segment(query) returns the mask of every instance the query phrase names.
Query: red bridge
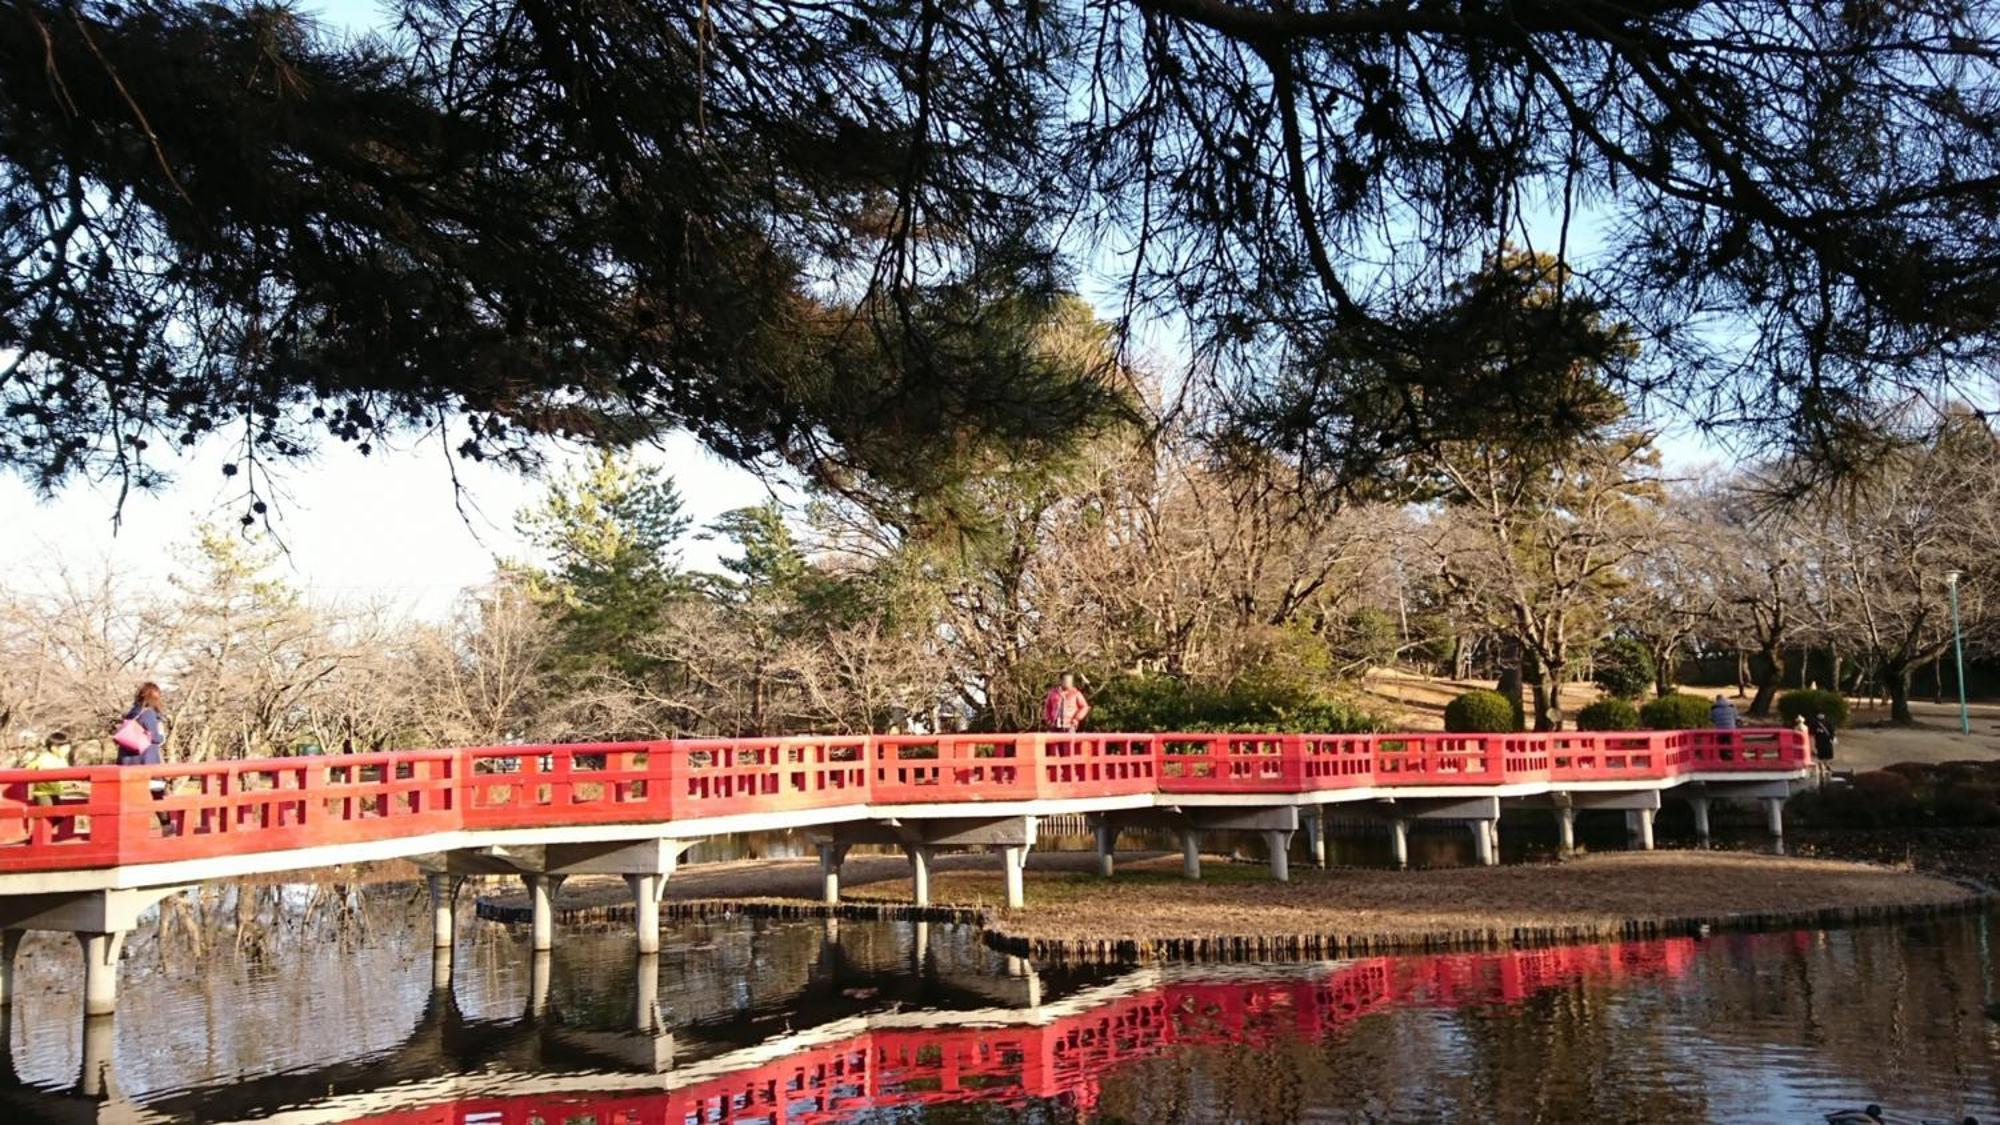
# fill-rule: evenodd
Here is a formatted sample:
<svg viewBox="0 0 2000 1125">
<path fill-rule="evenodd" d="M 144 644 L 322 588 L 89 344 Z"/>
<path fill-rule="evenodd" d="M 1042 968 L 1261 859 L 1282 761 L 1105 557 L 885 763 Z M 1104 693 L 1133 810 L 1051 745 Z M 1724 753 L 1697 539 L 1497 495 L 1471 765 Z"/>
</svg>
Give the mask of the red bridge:
<svg viewBox="0 0 2000 1125">
<path fill-rule="evenodd" d="M 1199 878 L 1202 833 L 1253 831 L 1267 837 L 1273 877 L 1286 880 L 1291 837 L 1303 824 L 1322 863 L 1327 809 L 1385 820 L 1402 861 L 1410 819 L 1467 822 L 1480 860 L 1494 863 L 1501 803 L 1550 807 L 1568 846 L 1577 809 L 1622 809 L 1645 848 L 1663 793 L 1690 801 L 1703 835 L 1711 797 L 1763 799 L 1773 833 L 1781 831 L 1781 803 L 1809 769 L 1805 746 L 1791 730 L 1706 731 L 1476 735 L 1087 734 L 808 737 L 481 748 L 54 771 L 0 771 L 0 1003 L 10 997 L 13 956 L 24 930 L 71 931 L 85 947 L 87 1012 L 112 1010 L 122 938 L 159 899 L 209 879 L 401 858 L 431 872 L 439 946 L 451 944 L 453 875 L 519 874 L 534 904 L 534 948 L 551 946 L 554 890 L 568 874 L 622 874 L 632 890 L 641 952 L 657 951 L 660 896 L 684 849 L 706 837 L 745 831 L 806 829 L 818 840 L 827 902 L 836 901 L 843 858 L 853 843 L 901 845 L 911 860 L 916 903 L 927 904 L 930 861 L 939 847 L 989 847 L 1003 851 L 1009 907 L 1023 906 L 1021 868 L 1041 816 L 1084 813 L 1093 819 L 1103 874 L 1111 875 L 1116 838 L 1127 828 L 1178 831 L 1188 878 Z M 65 795 L 51 807 L 29 804 L 30 787 L 61 783 Z"/>
</svg>

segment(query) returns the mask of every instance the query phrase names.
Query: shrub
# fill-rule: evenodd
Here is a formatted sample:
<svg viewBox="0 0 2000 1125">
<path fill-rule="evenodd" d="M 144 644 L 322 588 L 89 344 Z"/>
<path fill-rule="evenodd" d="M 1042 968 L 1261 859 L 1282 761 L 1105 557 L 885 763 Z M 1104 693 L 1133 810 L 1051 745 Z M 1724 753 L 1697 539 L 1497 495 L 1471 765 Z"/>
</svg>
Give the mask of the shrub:
<svg viewBox="0 0 2000 1125">
<path fill-rule="evenodd" d="M 1642 644 L 1630 638 L 1620 637 L 1608 641 L 1595 653 L 1593 679 L 1606 694 L 1620 699 L 1635 700 L 1653 686 L 1655 678 L 1655 665 L 1651 654 Z"/>
<path fill-rule="evenodd" d="M 1588 731 L 1624 731 L 1636 729 L 1639 722 L 1638 711 L 1629 701 L 1619 698 L 1604 698 L 1589 704 L 1579 710 L 1575 717 L 1577 729 Z"/>
<path fill-rule="evenodd" d="M 1848 726 L 1849 712 L 1846 698 L 1837 692 L 1813 689 L 1800 689 L 1782 693 L 1777 700 L 1778 713 L 1784 726 L 1793 726 L 1801 715 L 1809 719 L 1824 712 L 1833 728 L 1838 729 Z"/>
<path fill-rule="evenodd" d="M 1485 690 L 1473 690 L 1460 695 L 1447 704 L 1444 713 L 1446 731 L 1457 733 L 1506 733 L 1515 730 L 1515 717 L 1513 708 L 1505 697 L 1498 692 Z"/>
<path fill-rule="evenodd" d="M 1639 727 L 1651 730 L 1678 730 L 1706 728 L 1710 723 L 1710 703 L 1698 697 L 1678 693 L 1649 701 L 1638 710 Z"/>
</svg>

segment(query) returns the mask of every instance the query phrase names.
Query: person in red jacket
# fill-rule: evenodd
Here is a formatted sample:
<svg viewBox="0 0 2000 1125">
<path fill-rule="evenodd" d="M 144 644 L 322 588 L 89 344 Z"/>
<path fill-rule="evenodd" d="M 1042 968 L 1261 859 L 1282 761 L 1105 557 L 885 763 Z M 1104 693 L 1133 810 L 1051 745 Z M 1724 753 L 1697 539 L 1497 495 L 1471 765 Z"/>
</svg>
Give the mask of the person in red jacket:
<svg viewBox="0 0 2000 1125">
<path fill-rule="evenodd" d="M 1091 710 L 1090 704 L 1082 691 L 1075 687 L 1073 674 L 1065 672 L 1060 676 L 1058 684 L 1050 689 L 1044 699 L 1044 722 L 1047 729 L 1060 732 L 1073 732 L 1079 729 Z"/>
</svg>

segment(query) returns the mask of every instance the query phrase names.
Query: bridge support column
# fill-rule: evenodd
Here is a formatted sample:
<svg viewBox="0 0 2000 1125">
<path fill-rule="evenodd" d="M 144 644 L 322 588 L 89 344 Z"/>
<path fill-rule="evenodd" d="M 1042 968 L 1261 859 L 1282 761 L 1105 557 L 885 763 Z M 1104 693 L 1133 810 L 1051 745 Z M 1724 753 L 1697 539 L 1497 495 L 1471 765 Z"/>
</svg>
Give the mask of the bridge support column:
<svg viewBox="0 0 2000 1125">
<path fill-rule="evenodd" d="M 904 849 L 912 864 L 913 904 L 918 907 L 930 906 L 930 876 L 934 850 L 933 846 L 926 844 L 906 844 Z"/>
<path fill-rule="evenodd" d="M 1268 830 L 1263 833 L 1266 841 L 1272 878 L 1279 882 L 1289 882 L 1289 847 L 1293 835 L 1292 831 Z"/>
<path fill-rule="evenodd" d="M 125 938 L 125 931 L 110 933 L 79 932 L 75 935 L 82 949 L 85 967 L 85 1016 L 109 1015 L 116 1009 L 119 963 Z"/>
<path fill-rule="evenodd" d="M 1656 810 L 1652 809 L 1633 810 L 1637 821 L 1639 845 L 1641 849 L 1648 851 L 1654 850 L 1655 843 L 1654 836 L 1654 829 Z"/>
<path fill-rule="evenodd" d="M 1495 833 L 1492 827 L 1492 821 L 1482 819 L 1469 822 L 1473 837 L 1476 861 L 1480 866 L 1494 866 L 1497 861 L 1494 844 Z"/>
<path fill-rule="evenodd" d="M 1001 849 L 1005 879 L 1006 904 L 1008 909 L 1018 910 L 1025 908 L 1024 871 L 1027 849 L 1020 846 L 1006 846 Z"/>
<path fill-rule="evenodd" d="M 1094 827 L 1098 868 L 1101 877 L 1109 878 L 1115 873 L 1115 847 L 1118 831 L 1116 827 L 1107 821 L 1100 820 Z"/>
<path fill-rule="evenodd" d="M 1689 797 L 1689 803 L 1693 814 L 1695 834 L 1700 841 L 1707 841 L 1711 835 L 1710 808 L 1709 799 L 1705 796 Z"/>
<path fill-rule="evenodd" d="M 566 876 L 549 874 L 545 872 L 523 872 L 521 875 L 531 901 L 531 948 L 535 951 L 546 951 L 553 948 L 554 910 L 552 905 Z"/>
<path fill-rule="evenodd" d="M 831 906 L 837 905 L 839 901 L 841 870 L 850 845 L 833 842 L 823 842 L 818 845 L 819 863 L 822 880 L 822 901 L 824 905 Z"/>
<path fill-rule="evenodd" d="M 451 948 L 455 938 L 455 921 L 454 902 L 457 888 L 451 876 L 445 873 L 429 873 L 426 878 L 433 914 L 433 948 Z"/>
<path fill-rule="evenodd" d="M 13 1003 L 15 989 L 15 965 L 17 952 L 25 935 L 25 931 L 15 930 L 0 931 L 0 1009 Z M 0 1054 L 4 1054 L 7 1045 L 0 1042 Z"/>
<path fill-rule="evenodd" d="M 1784 798 L 1780 797 L 1762 797 L 1766 815 L 1767 832 L 1775 839 L 1783 840 L 1783 816 Z"/>
<path fill-rule="evenodd" d="M 660 874 L 628 874 L 624 877 L 634 902 L 634 918 L 637 941 L 637 949 L 640 954 L 657 954 L 660 949 L 660 909 L 667 878 Z"/>
<path fill-rule="evenodd" d="M 1308 851 L 1315 868 L 1324 869 L 1328 866 L 1328 850 L 1326 821 L 1323 809 L 1304 819 L 1303 826 L 1308 834 Z"/>
<path fill-rule="evenodd" d="M 1186 828 L 1179 832 L 1183 856 L 1183 877 L 1192 880 L 1199 880 L 1201 876 L 1200 848 L 1200 834 L 1196 829 Z"/>
<path fill-rule="evenodd" d="M 1408 854 L 1408 820 L 1399 817 L 1389 819 L 1389 825 L 1393 858 L 1398 868 L 1407 868 L 1409 863 Z"/>
<path fill-rule="evenodd" d="M 1557 819 L 1560 851 L 1565 854 L 1575 852 L 1575 810 L 1572 806 L 1562 805 L 1555 808 Z"/>
</svg>

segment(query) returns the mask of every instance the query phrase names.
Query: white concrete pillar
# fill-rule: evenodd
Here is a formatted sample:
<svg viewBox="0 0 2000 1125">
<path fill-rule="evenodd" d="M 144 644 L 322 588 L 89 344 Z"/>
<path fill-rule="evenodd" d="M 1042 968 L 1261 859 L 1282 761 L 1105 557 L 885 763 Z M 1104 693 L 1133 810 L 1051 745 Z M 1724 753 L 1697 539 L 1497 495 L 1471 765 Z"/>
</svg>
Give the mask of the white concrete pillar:
<svg viewBox="0 0 2000 1125">
<path fill-rule="evenodd" d="M 1576 812 L 1574 808 L 1569 806 L 1560 806 L 1555 809 L 1558 821 L 1560 851 L 1568 853 L 1575 851 L 1575 824 Z"/>
<path fill-rule="evenodd" d="M 1487 822 L 1490 848 L 1489 863 L 1498 864 L 1501 849 L 1500 832 L 1500 823 L 1497 817 Z"/>
<path fill-rule="evenodd" d="M 1201 872 L 1199 832 L 1193 829 L 1181 829 L 1180 836 L 1183 854 L 1183 873 L 1185 878 L 1199 881 Z"/>
<path fill-rule="evenodd" d="M 1639 829 L 1639 844 L 1641 849 L 1648 851 L 1653 850 L 1655 845 L 1654 836 L 1654 824 L 1657 810 L 1651 809 L 1640 809 L 1636 810 Z"/>
<path fill-rule="evenodd" d="M 79 932 L 74 935 L 82 948 L 85 966 L 85 1015 L 90 1016 L 107 1015 L 115 1011 L 117 994 L 119 962 L 125 937 L 124 933 L 97 933 Z"/>
<path fill-rule="evenodd" d="M 1308 850 L 1315 867 L 1324 870 L 1328 865 L 1328 834 L 1323 810 L 1305 819 L 1304 825 L 1308 835 Z"/>
<path fill-rule="evenodd" d="M 1275 830 L 1268 830 L 1264 832 L 1266 842 L 1272 879 L 1279 882 L 1289 882 L 1289 846 L 1293 833 L 1289 831 Z"/>
<path fill-rule="evenodd" d="M 1098 862 L 1098 869 L 1100 876 L 1108 878 L 1113 875 L 1115 868 L 1115 846 L 1118 833 L 1116 827 L 1108 823 L 1100 822 L 1095 827 L 1096 847 Z"/>
<path fill-rule="evenodd" d="M 1706 840 L 1711 836 L 1709 797 L 1691 797 L 1689 801 L 1693 814 L 1695 831 L 1698 838 Z"/>
<path fill-rule="evenodd" d="M 839 904 L 840 882 L 841 872 L 849 845 L 833 843 L 820 843 L 818 847 L 820 868 L 822 879 L 822 901 L 824 905 L 832 906 Z"/>
<path fill-rule="evenodd" d="M 634 902 L 634 916 L 637 950 L 640 954 L 657 954 L 660 949 L 660 908 L 666 877 L 658 874 L 626 874 L 625 879 Z"/>
<path fill-rule="evenodd" d="M 548 1005 L 552 973 L 552 951 L 545 949 L 539 949 L 532 952 L 529 995 L 529 1015 L 535 1019 L 545 1015 Z"/>
<path fill-rule="evenodd" d="M 1393 858 L 1399 868 L 1407 868 L 1409 863 L 1408 840 L 1408 822 L 1406 818 L 1391 818 L 1389 822 Z"/>
<path fill-rule="evenodd" d="M 1781 839 L 1783 834 L 1783 816 L 1784 798 L 1778 797 L 1762 798 L 1766 814 L 1767 830 L 1772 837 Z"/>
<path fill-rule="evenodd" d="M 930 871 L 934 853 L 933 846 L 924 844 L 904 845 L 912 866 L 913 894 L 913 905 L 920 907 L 930 906 Z"/>
<path fill-rule="evenodd" d="M 565 877 L 543 873 L 522 873 L 531 904 L 532 949 L 538 951 L 551 950 L 553 945 L 554 910 L 553 904 Z"/>
<path fill-rule="evenodd" d="M 1496 862 L 1493 844 L 1494 837 L 1488 821 L 1481 819 L 1470 822 L 1475 848 L 1475 855 L 1477 863 L 1483 866 L 1493 866 Z"/>
<path fill-rule="evenodd" d="M 451 875 L 440 873 L 431 873 L 426 877 L 433 913 L 433 948 L 448 948 L 452 946 L 455 938 L 454 890 Z"/>
<path fill-rule="evenodd" d="M 0 1009 L 13 1002 L 15 988 L 15 962 L 19 947 L 26 933 L 19 930 L 0 931 Z M 7 1044 L 0 1043 L 0 1053 L 4 1053 Z"/>
<path fill-rule="evenodd" d="M 1024 872 L 1027 849 L 1021 846 L 1006 846 L 1001 849 L 1005 881 L 1005 888 L 1007 908 L 1016 910 L 1025 908 Z"/>
</svg>

